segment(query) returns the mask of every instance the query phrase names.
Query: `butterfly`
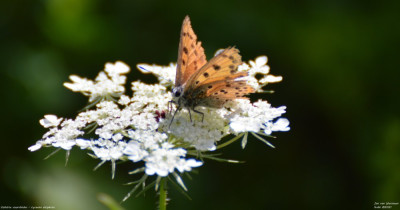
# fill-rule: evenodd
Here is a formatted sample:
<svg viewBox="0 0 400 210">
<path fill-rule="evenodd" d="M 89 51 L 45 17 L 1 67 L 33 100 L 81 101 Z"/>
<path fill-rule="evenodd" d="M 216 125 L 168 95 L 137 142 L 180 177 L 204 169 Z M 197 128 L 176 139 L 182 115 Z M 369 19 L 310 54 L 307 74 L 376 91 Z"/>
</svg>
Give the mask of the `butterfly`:
<svg viewBox="0 0 400 210">
<path fill-rule="evenodd" d="M 176 113 L 183 108 L 188 108 L 190 119 L 192 121 L 190 110 L 202 115 L 202 120 L 204 120 L 204 113 L 194 109 L 198 106 L 216 108 L 220 108 L 227 102 L 234 99 L 245 98 L 244 95 L 255 92 L 254 88 L 247 84 L 245 80 L 238 79 L 248 75 L 248 72 L 242 71 L 238 72 L 238 67 L 242 62 L 239 50 L 234 47 L 229 47 L 225 49 L 220 53 L 207 62 L 203 47 L 201 46 L 201 42 L 197 41 L 197 37 L 192 28 L 189 16 L 186 16 L 183 22 L 180 37 L 175 83 L 175 87 L 172 89 L 173 103 L 177 104 L 176 110 L 172 118 L 170 126 Z"/>
</svg>

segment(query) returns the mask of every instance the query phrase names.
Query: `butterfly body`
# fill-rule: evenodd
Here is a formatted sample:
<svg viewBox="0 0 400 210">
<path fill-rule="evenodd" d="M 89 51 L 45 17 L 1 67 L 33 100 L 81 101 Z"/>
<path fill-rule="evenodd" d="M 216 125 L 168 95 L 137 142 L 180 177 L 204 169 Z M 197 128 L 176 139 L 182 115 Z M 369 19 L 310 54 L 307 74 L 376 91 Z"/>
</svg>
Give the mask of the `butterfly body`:
<svg viewBox="0 0 400 210">
<path fill-rule="evenodd" d="M 198 106 L 202 106 L 215 108 L 219 108 L 229 101 L 238 98 L 245 98 L 244 95 L 254 92 L 254 89 L 250 86 L 241 78 L 247 76 L 247 72 L 238 72 L 238 67 L 242 62 L 239 54 L 239 50 L 233 47 L 226 48 L 224 51 L 217 55 L 207 62 L 201 42 L 197 42 L 197 37 L 192 28 L 189 17 L 187 15 L 183 23 L 181 33 L 178 55 L 176 79 L 175 80 L 175 87 L 172 89 L 173 101 L 178 106 L 175 113 L 182 108 L 186 108 L 195 112 L 202 114 L 202 113 L 194 109 Z"/>
</svg>

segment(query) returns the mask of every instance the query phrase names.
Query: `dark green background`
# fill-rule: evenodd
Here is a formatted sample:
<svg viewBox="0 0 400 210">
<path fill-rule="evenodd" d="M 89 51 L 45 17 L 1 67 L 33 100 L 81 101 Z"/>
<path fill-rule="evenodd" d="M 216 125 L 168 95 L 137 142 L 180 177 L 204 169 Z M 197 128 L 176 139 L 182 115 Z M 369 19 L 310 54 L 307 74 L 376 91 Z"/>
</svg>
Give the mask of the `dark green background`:
<svg viewBox="0 0 400 210">
<path fill-rule="evenodd" d="M 238 142 L 223 150 L 224 157 L 245 160 L 245 164 L 230 164 L 208 161 L 186 183 L 193 201 L 189 201 L 177 191 L 171 190 L 169 209 L 372 209 L 374 202 L 400 202 L 400 86 L 399 82 L 400 12 L 399 1 L 258 1 L 254 0 L 242 1 L 144 1 L 47 0 L 37 1 L 0 1 L 0 80 L 1 102 L 0 205 L 36 205 L 53 206 L 57 209 L 107 209 L 96 200 L 98 192 L 105 192 L 119 201 L 132 187 L 121 185 L 137 178 L 126 174 L 136 165 L 128 163 L 117 165 L 116 180 L 111 180 L 109 163 L 93 173 L 92 168 L 99 162 L 86 155 L 86 151 L 73 150 L 68 165 L 64 168 L 65 152 L 60 152 L 48 160 L 41 160 L 53 150 L 47 148 L 31 154 L 27 149 L 46 132 L 37 122 L 45 114 L 50 113 L 65 117 L 74 117 L 78 110 L 86 105 L 87 99 L 79 94 L 71 92 L 62 86 L 70 74 L 76 74 L 93 79 L 106 62 L 122 60 L 134 69 L 129 75 L 129 81 L 140 79 L 151 84 L 156 81 L 153 76 L 140 74 L 135 68 L 137 63 L 143 62 L 167 65 L 176 60 L 180 27 L 184 16 L 189 14 L 195 31 L 202 42 L 209 59 L 217 49 L 234 45 L 239 48 L 245 62 L 260 55 L 268 55 L 272 74 L 284 76 L 282 82 L 268 86 L 275 94 L 259 95 L 275 106 L 286 105 L 291 127 L 291 132 L 276 133 L 277 139 L 270 139 L 277 149 L 271 149 L 255 139 L 250 140 L 244 151 Z M 121 205 L 129 209 L 156 209 L 156 193 L 150 192 L 143 198 L 131 199 Z"/>
</svg>

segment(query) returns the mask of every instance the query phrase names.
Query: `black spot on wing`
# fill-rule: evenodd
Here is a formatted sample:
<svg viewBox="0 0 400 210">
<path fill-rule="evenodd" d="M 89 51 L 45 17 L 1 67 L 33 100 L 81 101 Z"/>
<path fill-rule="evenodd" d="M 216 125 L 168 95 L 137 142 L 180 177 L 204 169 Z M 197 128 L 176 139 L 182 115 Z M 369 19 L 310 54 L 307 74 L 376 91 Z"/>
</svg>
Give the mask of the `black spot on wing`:
<svg viewBox="0 0 400 210">
<path fill-rule="evenodd" d="M 220 70 L 221 67 L 219 65 L 215 64 L 213 64 L 213 68 L 217 71 Z"/>
</svg>

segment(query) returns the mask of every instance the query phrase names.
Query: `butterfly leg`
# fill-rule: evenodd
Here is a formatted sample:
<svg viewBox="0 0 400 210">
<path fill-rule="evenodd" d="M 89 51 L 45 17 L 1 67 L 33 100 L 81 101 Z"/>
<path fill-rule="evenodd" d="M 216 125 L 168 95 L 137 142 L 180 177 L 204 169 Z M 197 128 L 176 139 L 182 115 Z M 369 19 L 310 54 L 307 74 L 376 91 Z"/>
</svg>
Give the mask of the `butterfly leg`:
<svg viewBox="0 0 400 210">
<path fill-rule="evenodd" d="M 188 109 L 190 120 L 190 122 L 192 122 L 191 111 L 189 107 L 186 109 Z"/>
<path fill-rule="evenodd" d="M 204 120 L 204 113 L 194 109 L 194 106 L 192 109 L 194 112 L 202 115 L 202 123 Z"/>
</svg>

